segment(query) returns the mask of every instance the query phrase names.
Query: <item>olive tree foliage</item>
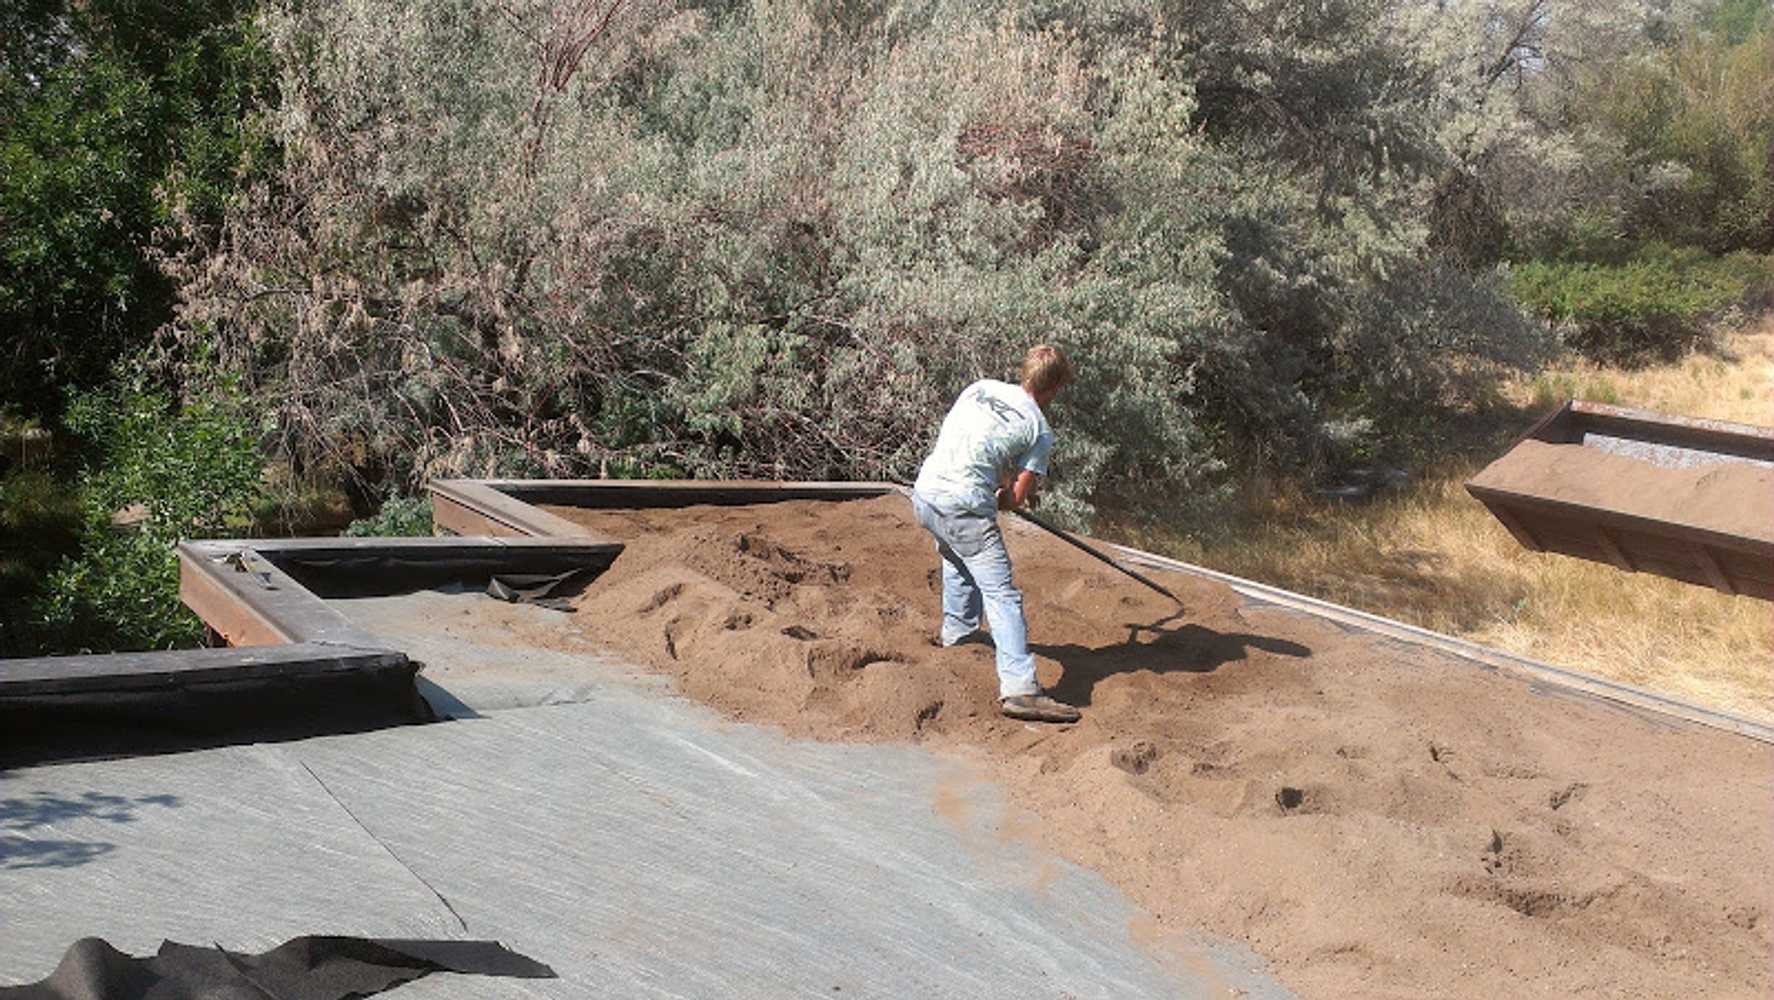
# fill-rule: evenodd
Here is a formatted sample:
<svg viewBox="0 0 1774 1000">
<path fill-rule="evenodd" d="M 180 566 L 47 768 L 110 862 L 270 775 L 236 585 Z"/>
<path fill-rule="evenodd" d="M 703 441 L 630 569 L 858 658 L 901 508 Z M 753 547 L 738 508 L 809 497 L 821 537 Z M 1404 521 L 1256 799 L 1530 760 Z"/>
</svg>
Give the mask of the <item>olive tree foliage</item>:
<svg viewBox="0 0 1774 1000">
<path fill-rule="evenodd" d="M 977 376 L 1007 376 L 1030 343 L 1054 341 L 1076 356 L 1080 379 L 1057 402 L 1059 503 L 1073 517 L 1108 498 L 1174 507 L 1179 498 L 1211 496 L 1228 460 L 1260 451 L 1279 461 L 1306 461 L 1323 449 L 1327 421 L 1458 404 L 1473 374 L 1524 359 L 1537 347 L 1531 331 L 1485 279 L 1432 252 L 1412 210 L 1441 166 L 1434 76 L 1406 46 L 1390 41 L 1393 7 L 1379 0 L 1150 2 L 669 3 L 665 0 L 325 0 L 273 8 L 264 29 L 284 68 L 272 127 L 284 147 L 282 171 L 242 196 L 217 240 L 171 263 L 182 287 L 181 335 L 209 343 L 274 408 L 283 449 L 299 462 L 409 483 L 437 474 L 654 475 L 904 478 L 912 474 L 953 394 Z"/>
<path fill-rule="evenodd" d="M 1749 15 L 1749 4 L 1724 4 L 1666 46 L 1659 59 L 1638 61 L 1590 82 L 1583 118 L 1591 127 L 1610 136 L 1622 150 L 1613 172 L 1620 229 L 1633 236 L 1702 248 L 1717 255 L 1737 250 L 1774 251 L 1774 110 L 1768 98 L 1774 91 L 1774 29 L 1767 5 L 1736 33 L 1725 16 L 1734 6 Z"/>
<path fill-rule="evenodd" d="M 1593 196 L 1584 183 L 1594 153 L 1568 125 L 1563 108 L 1584 68 L 1613 63 L 1632 51 L 1639 31 L 1652 11 L 1645 0 L 1451 0 L 1410 4 L 1400 12 L 1400 29 L 1429 63 L 1436 84 L 1437 143 L 1445 152 L 1445 164 L 1432 192 L 1429 217 L 1435 242 L 1454 256 L 1475 266 L 1494 263 L 1505 254 L 1512 221 L 1537 218 L 1573 199 Z"/>
<path fill-rule="evenodd" d="M 1766 187 L 1768 130 L 1763 99 L 1741 99 L 1754 90 L 1752 64 L 1767 57 L 1742 41 L 1755 32 L 1756 17 L 1729 17 L 1734 11 L 1753 12 L 1760 0 L 1425 0 L 1405 9 L 1401 31 L 1433 62 L 1439 86 L 1439 141 L 1447 153 L 1447 166 L 1435 192 L 1431 218 L 1439 243 L 1455 255 L 1489 264 L 1507 251 L 1518 256 L 1584 254 L 1585 231 L 1600 227 L 1617 236 L 1691 243 L 1717 251 L 1760 245 L 1756 233 L 1766 233 L 1760 201 L 1748 197 L 1731 204 L 1731 193 Z M 1724 20 L 1739 26 L 1732 38 L 1712 37 L 1731 33 L 1711 26 Z"/>
</svg>

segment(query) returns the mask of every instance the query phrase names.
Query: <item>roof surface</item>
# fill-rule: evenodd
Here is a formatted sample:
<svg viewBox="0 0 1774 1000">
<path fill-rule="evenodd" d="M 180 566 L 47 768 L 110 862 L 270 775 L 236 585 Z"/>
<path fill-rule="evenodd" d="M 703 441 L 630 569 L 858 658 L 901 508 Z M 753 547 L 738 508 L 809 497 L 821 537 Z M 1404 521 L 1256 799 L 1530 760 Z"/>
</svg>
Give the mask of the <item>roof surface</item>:
<svg viewBox="0 0 1774 1000">
<path fill-rule="evenodd" d="M 1139 911 L 1103 879 L 1008 835 L 1013 817 L 996 789 L 955 760 L 908 746 L 814 744 L 723 719 L 670 693 L 661 679 L 639 668 L 515 645 L 441 639 L 440 618 L 471 619 L 488 599 L 472 593 L 427 593 L 332 602 L 360 624 L 428 665 L 422 681 L 433 704 L 455 721 L 287 742 L 0 771 L 0 983 L 42 978 L 75 939 L 95 934 L 134 954 L 151 954 L 163 939 L 260 951 L 302 934 L 495 939 L 556 969 L 560 980 L 474 980 L 442 974 L 396 989 L 397 996 L 558 997 L 858 996 L 1025 997 L 1286 996 L 1248 949 L 1198 936 L 1156 937 Z M 521 607 L 552 627 L 582 627 L 560 613 Z"/>
</svg>

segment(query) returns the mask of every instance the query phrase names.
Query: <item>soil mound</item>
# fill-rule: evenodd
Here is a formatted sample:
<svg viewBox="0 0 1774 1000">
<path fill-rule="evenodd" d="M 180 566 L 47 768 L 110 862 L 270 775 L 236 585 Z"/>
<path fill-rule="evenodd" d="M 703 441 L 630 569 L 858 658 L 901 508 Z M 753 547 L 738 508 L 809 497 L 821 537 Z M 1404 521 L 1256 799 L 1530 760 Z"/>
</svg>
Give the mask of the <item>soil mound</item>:
<svg viewBox="0 0 1774 1000">
<path fill-rule="evenodd" d="M 973 760 L 1042 821 L 1004 835 L 1032 836 L 1117 883 L 1160 921 L 1246 939 L 1304 996 L 1764 996 L 1771 989 L 1774 750 L 1752 742 L 1545 691 L 1462 662 L 1244 600 L 1222 585 L 1175 575 L 1162 581 L 1185 598 L 1183 609 L 1057 542 L 1026 530 L 1008 534 L 1043 684 L 1086 711 L 1082 724 L 1047 728 L 999 718 L 989 638 L 940 649 L 937 558 L 902 497 L 644 511 L 550 510 L 629 544 L 622 557 L 580 597 L 580 630 L 533 638 L 555 646 L 596 641 L 671 672 L 682 690 L 731 714 L 816 738 L 923 740 Z"/>
</svg>

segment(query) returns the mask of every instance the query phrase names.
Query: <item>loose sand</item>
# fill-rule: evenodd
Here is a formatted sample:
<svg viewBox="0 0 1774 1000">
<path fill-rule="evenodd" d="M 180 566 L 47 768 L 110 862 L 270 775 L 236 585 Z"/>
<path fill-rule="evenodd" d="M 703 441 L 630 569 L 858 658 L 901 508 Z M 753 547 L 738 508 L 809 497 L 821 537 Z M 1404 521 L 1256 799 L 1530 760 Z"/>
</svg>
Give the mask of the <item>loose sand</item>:
<svg viewBox="0 0 1774 1000">
<path fill-rule="evenodd" d="M 1005 836 L 1031 836 L 1112 880 L 1155 917 L 1128 930 L 1148 941 L 1170 924 L 1247 940 L 1303 997 L 1685 996 L 1766 997 L 1774 985 L 1774 747 L 1549 691 L 1451 658 L 1247 602 L 1221 585 L 1166 573 L 1184 609 L 1035 531 L 1012 530 L 1009 540 L 1044 684 L 1086 712 L 1078 726 L 1046 727 L 999 718 L 989 642 L 939 649 L 937 558 L 902 497 L 632 513 L 548 509 L 629 544 L 625 554 L 579 598 L 580 625 L 602 643 L 671 673 L 683 692 L 733 715 L 820 739 L 917 740 L 973 761 L 1035 819 Z M 573 649 L 572 629 L 529 640 Z"/>
<path fill-rule="evenodd" d="M 1521 442 L 1471 480 L 1475 485 L 1586 505 L 1730 534 L 1774 542 L 1774 468 L 1729 460 L 1685 468 L 1667 468 L 1645 461 L 1576 444 L 1557 444 L 1530 439 Z"/>
</svg>

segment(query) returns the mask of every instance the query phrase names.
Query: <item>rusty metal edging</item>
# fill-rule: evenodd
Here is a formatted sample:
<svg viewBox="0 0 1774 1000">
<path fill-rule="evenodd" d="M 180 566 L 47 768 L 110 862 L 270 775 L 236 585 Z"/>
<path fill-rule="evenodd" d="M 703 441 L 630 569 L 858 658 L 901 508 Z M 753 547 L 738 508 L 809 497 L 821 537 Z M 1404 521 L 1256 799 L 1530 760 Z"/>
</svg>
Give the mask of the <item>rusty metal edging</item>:
<svg viewBox="0 0 1774 1000">
<path fill-rule="evenodd" d="M 380 560 L 454 574 L 468 567 L 510 571 L 612 561 L 622 545 L 583 534 L 576 537 L 436 538 L 337 538 L 196 540 L 179 543 L 180 597 L 229 647 L 89 655 L 0 659 L 0 700 L 125 692 L 147 693 L 190 685 L 249 679 L 313 679 L 350 672 L 418 671 L 419 665 L 383 639 L 356 626 L 285 569 L 375 576 Z"/>
<path fill-rule="evenodd" d="M 439 480 L 427 485 L 432 497 L 434 525 L 458 535 L 485 535 L 505 537 L 569 537 L 591 542 L 620 545 L 588 528 L 538 508 L 535 503 L 557 503 L 570 506 L 603 507 L 621 506 L 658 507 L 813 500 L 859 499 L 905 491 L 893 483 L 796 481 L 666 480 Z"/>
<path fill-rule="evenodd" d="M 902 490 L 898 484 L 882 481 L 762 480 L 751 479 L 493 479 L 455 480 L 449 482 L 482 484 L 500 492 L 519 493 L 588 491 L 593 492 L 648 490 L 654 489 L 687 495 L 734 493 L 754 493 L 771 495 L 786 499 L 809 493 L 836 496 L 874 496 Z"/>
<path fill-rule="evenodd" d="M 608 480 L 482 480 L 485 486 L 523 504 L 552 503 L 581 506 L 591 505 L 653 507 L 736 504 L 806 500 L 840 500 L 869 498 L 901 490 L 896 484 L 873 482 L 721 480 Z"/>
<path fill-rule="evenodd" d="M 231 584 L 209 564 L 209 557 L 194 543 L 182 543 L 177 552 L 180 567 L 179 594 L 181 602 L 201 619 L 213 633 L 231 647 L 261 647 L 287 644 L 298 641 L 261 610 L 240 600 Z"/>
<path fill-rule="evenodd" d="M 178 548 L 181 565 L 181 599 L 232 646 L 313 643 L 381 650 L 386 644 L 357 627 L 264 556 L 258 545 L 269 547 L 275 542 L 235 541 L 185 541 Z"/>
<path fill-rule="evenodd" d="M 427 484 L 432 500 L 434 525 L 463 536 L 580 538 L 596 542 L 611 541 L 584 527 L 510 496 L 486 481 L 470 480 L 442 480 Z"/>
<path fill-rule="evenodd" d="M 1774 558 L 1774 543 L 1691 525 L 1665 521 L 1611 508 L 1585 504 L 1474 483 L 1463 483 L 1467 493 L 1488 507 L 1495 503 L 1510 507 L 1536 508 L 1610 527 L 1655 534 L 1693 544 L 1734 551 L 1762 558 Z"/>
<path fill-rule="evenodd" d="M 119 691 L 151 691 L 195 683 L 240 679 L 297 678 L 367 670 L 374 671 L 409 668 L 410 659 L 350 623 L 252 548 L 252 542 L 193 542 L 178 545 L 181 600 L 231 643 L 229 648 L 0 659 L 0 697 L 56 696 Z"/>
<path fill-rule="evenodd" d="M 1690 451 L 1774 465 L 1774 428 L 1678 416 L 1570 399 L 1557 410 L 1540 419 L 1495 462 L 1463 484 L 1468 494 L 1480 502 L 1525 549 L 1596 561 L 1627 572 L 1644 572 L 1727 593 L 1774 601 L 1774 582 L 1767 577 L 1767 567 L 1774 566 L 1774 541 L 1720 531 L 1674 519 L 1655 518 L 1599 503 L 1585 503 L 1490 485 L 1481 480 L 1527 440 L 1586 447 L 1591 438 Z"/>
<path fill-rule="evenodd" d="M 1774 461 L 1774 429 L 1750 424 L 1666 414 L 1645 410 L 1572 399 L 1566 405 L 1574 420 L 1574 430 L 1578 432 L 1621 432 L 1641 439 L 1680 447 L 1695 448 L 1764 461 Z"/>
<path fill-rule="evenodd" d="M 1225 584 L 1241 595 L 1412 644 L 1425 646 L 1535 681 L 1632 707 L 1679 718 L 1774 745 L 1774 727 L 1734 714 L 1709 709 L 1642 689 L 1556 666 L 1441 633 L 1184 562 L 1119 545 L 1109 547 L 1135 563 L 1189 574 Z"/>
<path fill-rule="evenodd" d="M 348 563 L 354 559 L 403 558 L 418 565 L 434 559 L 468 561 L 480 558 L 518 570 L 537 559 L 557 562 L 565 555 L 613 559 L 621 550 L 621 544 L 583 537 L 415 538 L 304 538 L 181 542 L 178 550 L 181 563 L 181 599 L 232 645 L 265 645 L 298 642 L 380 649 L 387 644 L 353 624 L 279 565 L 332 560 Z"/>
</svg>

